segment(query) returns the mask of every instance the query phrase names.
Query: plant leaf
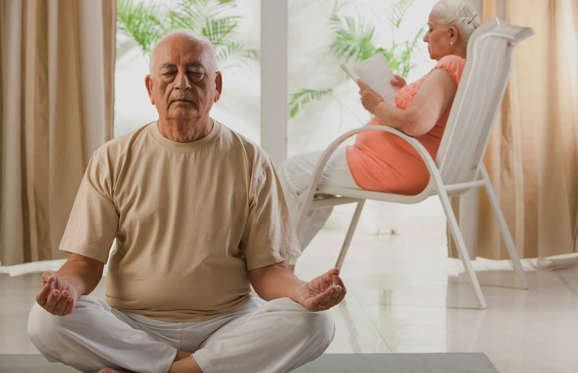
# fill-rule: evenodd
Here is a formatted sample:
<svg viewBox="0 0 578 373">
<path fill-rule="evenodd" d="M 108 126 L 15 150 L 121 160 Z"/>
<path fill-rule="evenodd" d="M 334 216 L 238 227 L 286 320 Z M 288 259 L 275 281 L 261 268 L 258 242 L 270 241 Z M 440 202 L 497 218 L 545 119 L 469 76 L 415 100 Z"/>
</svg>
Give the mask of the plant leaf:
<svg viewBox="0 0 578 373">
<path fill-rule="evenodd" d="M 201 31 L 202 34 L 215 46 L 220 45 L 224 43 L 226 38 L 231 34 L 238 25 L 241 17 L 237 16 L 231 16 L 227 17 L 211 19 L 209 18 L 205 19 L 205 24 Z"/>
<path fill-rule="evenodd" d="M 318 101 L 329 95 L 333 93 L 332 87 L 327 89 L 320 90 L 310 89 L 303 89 L 297 92 L 290 95 L 289 106 L 289 113 L 290 119 L 294 117 L 302 110 L 304 106 L 314 101 Z"/>
<path fill-rule="evenodd" d="M 413 4 L 415 0 L 400 0 L 392 6 L 391 9 L 391 14 L 389 18 L 390 22 L 395 29 L 399 28 L 404 17 L 408 10 Z"/>
<path fill-rule="evenodd" d="M 154 42 L 159 39 L 163 32 L 162 22 L 157 18 L 158 8 L 157 3 L 152 3 L 148 5 L 141 3 L 135 5 L 131 0 L 119 0 L 117 12 L 118 31 L 130 37 L 137 43 L 143 54 L 147 54 L 150 50 Z"/>
<path fill-rule="evenodd" d="M 228 61 L 233 60 L 239 60 L 239 62 L 245 62 L 255 61 L 259 59 L 259 54 L 257 50 L 247 48 L 241 44 L 236 42 L 229 42 L 220 44 L 215 47 L 215 51 L 217 62 L 221 67 L 227 67 L 239 64 L 227 64 Z"/>
<path fill-rule="evenodd" d="M 376 48 L 373 44 L 372 39 L 376 28 L 368 24 L 363 18 L 347 17 L 341 17 L 338 13 L 341 5 L 336 1 L 329 18 L 329 23 L 334 32 L 335 36 L 329 47 L 329 49 L 335 56 L 348 62 L 352 61 L 359 62 L 370 57 L 376 53 Z"/>
</svg>

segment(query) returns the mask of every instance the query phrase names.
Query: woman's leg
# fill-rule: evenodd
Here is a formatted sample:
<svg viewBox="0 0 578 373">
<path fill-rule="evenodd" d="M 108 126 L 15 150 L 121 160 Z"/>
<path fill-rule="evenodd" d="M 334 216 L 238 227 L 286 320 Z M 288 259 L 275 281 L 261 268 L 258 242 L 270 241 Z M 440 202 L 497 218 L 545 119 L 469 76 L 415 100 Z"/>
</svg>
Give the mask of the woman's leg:
<svg viewBox="0 0 578 373">
<path fill-rule="evenodd" d="M 289 207 L 293 226 L 296 228 L 298 216 L 300 212 L 301 206 L 305 203 L 304 199 L 310 186 L 312 177 L 318 162 L 322 155 L 322 152 L 314 152 L 291 158 L 283 162 L 279 171 L 279 175 Z M 346 154 L 346 149 L 343 147 L 336 150 L 326 164 L 320 180 L 321 183 L 350 188 L 359 188 L 356 184 L 352 176 L 347 163 Z M 332 207 L 313 209 L 308 212 L 300 229 L 297 233 L 302 251 L 306 248 L 317 233 L 323 226 L 331 213 Z"/>
</svg>

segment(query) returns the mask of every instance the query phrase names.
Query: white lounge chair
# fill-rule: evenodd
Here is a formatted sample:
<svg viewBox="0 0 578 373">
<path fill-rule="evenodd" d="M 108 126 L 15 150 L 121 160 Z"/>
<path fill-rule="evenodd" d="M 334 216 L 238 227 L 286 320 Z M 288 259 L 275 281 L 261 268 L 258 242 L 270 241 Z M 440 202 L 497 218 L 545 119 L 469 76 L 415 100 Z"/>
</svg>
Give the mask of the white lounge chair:
<svg viewBox="0 0 578 373">
<path fill-rule="evenodd" d="M 351 203 L 358 203 L 336 264 L 339 269 L 343 263 L 364 204 L 366 199 L 410 204 L 417 203 L 433 195 L 439 196 L 460 256 L 476 293 L 481 308 L 486 308 L 486 302 L 474 270 L 459 226 L 450 204 L 449 196 L 461 194 L 475 187 L 485 187 L 489 200 L 498 220 L 500 228 L 515 270 L 524 288 L 529 287 L 518 254 L 484 165 L 483 158 L 494 122 L 501 103 L 510 73 L 513 48 L 521 41 L 534 34 L 532 28 L 511 25 L 495 19 L 480 26 L 472 35 L 468 44 L 468 56 L 435 162 L 419 141 L 397 130 L 386 126 L 367 126 L 347 132 L 331 143 L 318 162 L 306 200 L 300 210 L 297 229 L 301 227 L 308 209 Z M 378 130 L 392 133 L 402 138 L 414 147 L 425 163 L 430 173 L 429 184 L 421 193 L 411 196 L 377 192 L 319 184 L 320 176 L 327 161 L 336 148 L 349 137 L 367 130 Z"/>
</svg>

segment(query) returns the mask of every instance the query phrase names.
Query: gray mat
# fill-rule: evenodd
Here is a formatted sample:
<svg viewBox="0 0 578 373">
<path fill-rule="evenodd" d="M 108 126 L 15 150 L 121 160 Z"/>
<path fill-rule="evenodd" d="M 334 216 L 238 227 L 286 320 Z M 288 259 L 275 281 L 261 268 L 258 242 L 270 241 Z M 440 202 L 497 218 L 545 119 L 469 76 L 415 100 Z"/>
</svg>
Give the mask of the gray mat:
<svg viewBox="0 0 578 373">
<path fill-rule="evenodd" d="M 295 373 L 323 373 L 327 372 L 340 373 L 363 373 L 367 372 L 400 373 L 499 373 L 484 353 L 429 353 L 425 354 L 419 353 L 376 353 L 374 354 L 325 354 L 318 359 L 292 372 Z"/>
<path fill-rule="evenodd" d="M 498 373 L 484 353 L 443 353 L 421 354 L 399 354 L 325 354 L 320 358 L 292 372 L 295 373 L 363 373 L 368 372 L 401 373 Z M 0 355 L 0 372 L 31 373 L 73 373 L 78 371 L 60 364 L 47 362 L 41 355 Z"/>
</svg>

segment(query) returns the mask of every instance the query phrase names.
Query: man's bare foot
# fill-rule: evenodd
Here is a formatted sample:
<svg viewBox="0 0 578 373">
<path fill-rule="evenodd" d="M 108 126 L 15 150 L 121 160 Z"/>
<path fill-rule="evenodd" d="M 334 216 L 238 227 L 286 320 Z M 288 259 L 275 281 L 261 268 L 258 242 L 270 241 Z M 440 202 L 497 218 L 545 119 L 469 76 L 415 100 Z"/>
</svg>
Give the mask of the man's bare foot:
<svg viewBox="0 0 578 373">
<path fill-rule="evenodd" d="M 135 373 L 130 371 L 124 370 L 120 370 L 109 368 L 104 368 L 95 373 Z M 177 353 L 175 357 L 175 362 L 186 358 L 190 356 L 192 354 L 191 353 L 178 350 L 177 349 Z"/>
<path fill-rule="evenodd" d="M 191 354 L 190 352 L 180 351 L 182 350 L 177 350 L 177 353 L 174 361 L 178 361 L 188 357 L 192 355 Z"/>
</svg>

